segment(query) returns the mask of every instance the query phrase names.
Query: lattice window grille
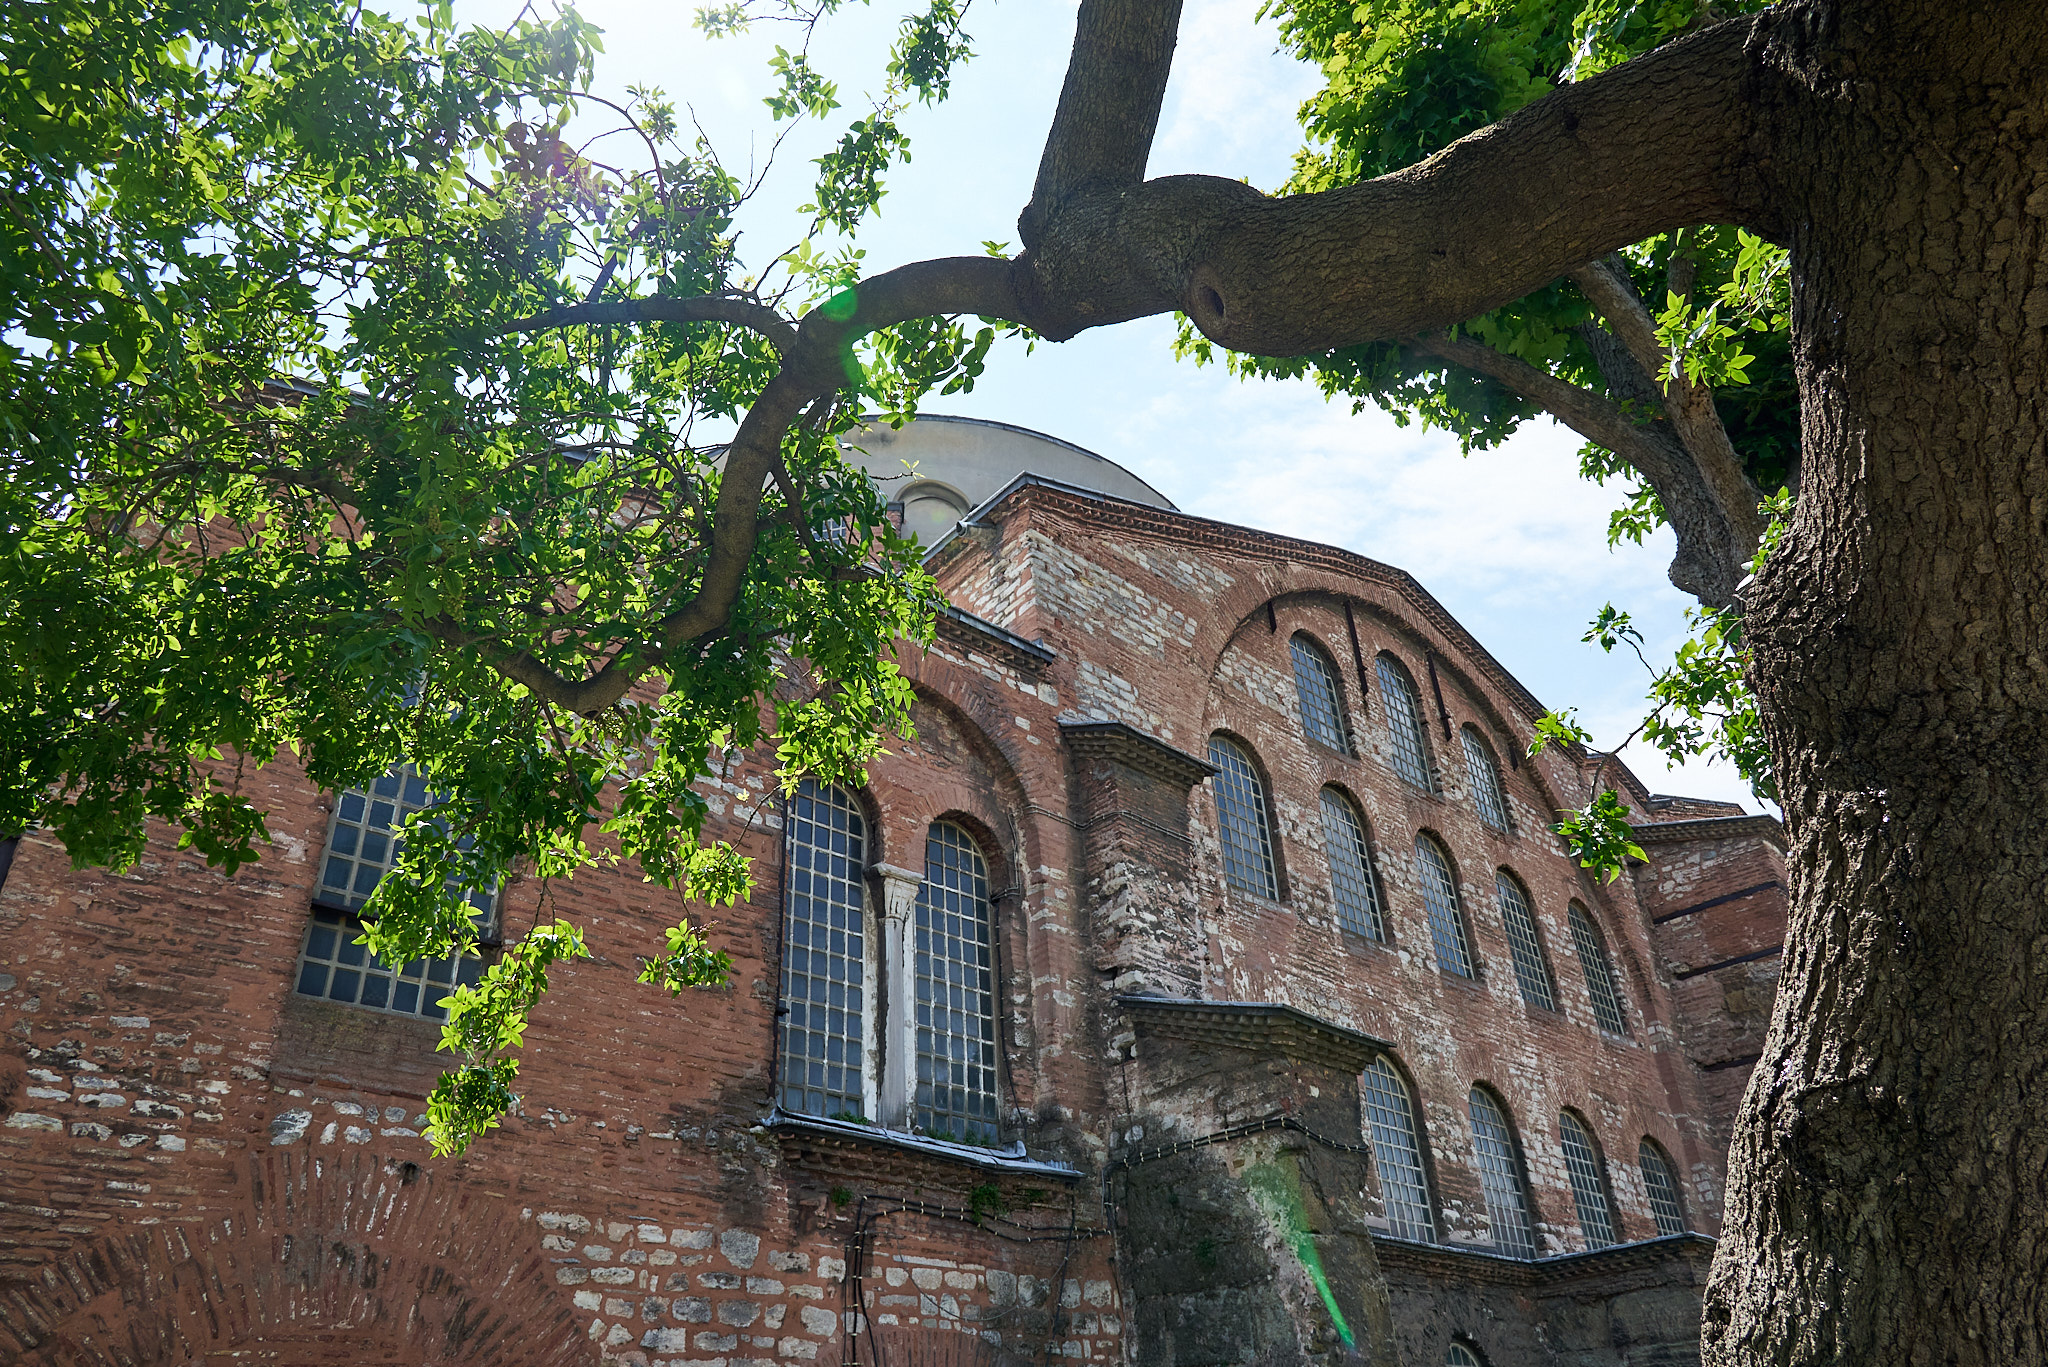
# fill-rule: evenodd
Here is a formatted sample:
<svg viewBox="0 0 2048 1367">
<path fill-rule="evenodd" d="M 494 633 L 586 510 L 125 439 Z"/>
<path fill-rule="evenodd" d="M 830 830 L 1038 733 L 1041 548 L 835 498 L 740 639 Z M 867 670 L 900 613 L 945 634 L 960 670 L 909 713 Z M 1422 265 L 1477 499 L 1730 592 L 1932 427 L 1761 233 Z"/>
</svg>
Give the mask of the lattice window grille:
<svg viewBox="0 0 2048 1367">
<path fill-rule="evenodd" d="M 1425 791 L 1436 791 L 1428 760 L 1427 740 L 1423 728 L 1420 698 L 1404 666 L 1388 655 L 1381 655 L 1375 664 L 1385 704 L 1384 710 L 1393 751 L 1394 768 L 1403 779 Z"/>
<path fill-rule="evenodd" d="M 1681 1198 L 1673 1169 L 1663 1153 L 1654 1142 L 1644 1139 L 1639 1147 L 1639 1161 L 1654 1220 L 1660 1237 L 1684 1234 L 1687 1229 Z"/>
<path fill-rule="evenodd" d="M 1328 787 L 1320 794 L 1324 837 L 1331 869 L 1333 898 L 1340 927 L 1346 930 L 1384 943 L 1387 937 L 1365 827 L 1349 799 Z"/>
<path fill-rule="evenodd" d="M 969 834 L 955 825 L 940 822 L 928 832 L 925 877 L 917 900 L 915 933 L 916 1125 L 933 1137 L 988 1142 L 997 1139 L 997 1051 L 993 975 L 993 932 L 986 862 Z"/>
<path fill-rule="evenodd" d="M 403 1015 L 443 1021 L 447 1015 L 440 1003 L 459 985 L 474 986 L 485 967 L 478 957 L 457 952 L 442 958 L 395 964 L 382 960 L 357 943 L 366 923 L 358 914 L 381 878 L 396 864 L 405 846 L 397 830 L 407 817 L 433 807 L 437 800 L 413 766 L 399 763 L 364 788 L 338 792 L 321 876 L 297 968 L 296 991 L 303 995 Z M 496 891 L 466 892 L 480 941 L 495 939 L 497 904 Z"/>
<path fill-rule="evenodd" d="M 1527 1004 L 1555 1011 L 1555 1000 L 1551 976 L 1531 910 L 1518 882 L 1505 872 L 1497 872 L 1497 896 L 1520 992 Z"/>
<path fill-rule="evenodd" d="M 1447 856 L 1429 836 L 1420 836 L 1416 843 L 1416 861 L 1437 961 L 1442 971 L 1469 978 L 1476 976 L 1459 904 L 1456 885 Z"/>
<path fill-rule="evenodd" d="M 1305 635 L 1297 634 L 1290 640 L 1290 650 L 1304 729 L 1309 738 L 1339 753 L 1351 753 L 1343 712 L 1340 687 L 1334 664 L 1326 651 Z"/>
<path fill-rule="evenodd" d="M 1228 883 L 1256 896 L 1277 900 L 1278 892 L 1265 793 L 1248 751 L 1227 737 L 1215 736 L 1209 743 L 1209 762 L 1218 769 L 1215 786 L 1224 869 Z"/>
<path fill-rule="evenodd" d="M 1395 1236 L 1421 1242 L 1436 1243 L 1436 1232 L 1414 1113 L 1406 1087 L 1387 1059 L 1377 1058 L 1364 1070 L 1362 1091 L 1371 1142 L 1390 1229 Z"/>
<path fill-rule="evenodd" d="M 1475 803 L 1482 821 L 1496 831 L 1511 835 L 1513 829 L 1510 812 L 1498 763 L 1487 744 L 1471 726 L 1461 729 L 1460 735 Z"/>
<path fill-rule="evenodd" d="M 1590 1134 L 1574 1114 L 1564 1113 L 1560 1118 L 1560 1138 L 1579 1222 L 1590 1249 L 1606 1247 L 1616 1243 L 1615 1227 L 1599 1156 Z"/>
<path fill-rule="evenodd" d="M 853 796 L 844 789 L 806 779 L 792 797 L 788 821 L 788 880 L 781 989 L 784 1009 L 780 1032 L 779 1105 L 790 1113 L 865 1119 L 866 1008 L 865 820 Z"/>
<path fill-rule="evenodd" d="M 1465 1346 L 1454 1342 L 1449 1347 L 1446 1358 L 1446 1367 L 1482 1367 L 1481 1362 L 1473 1352 Z"/>
<path fill-rule="evenodd" d="M 1495 1244 L 1504 1253 L 1523 1258 L 1534 1258 L 1536 1252 L 1526 1188 L 1517 1162 L 1512 1137 L 1504 1112 L 1482 1089 L 1473 1088 L 1468 1099 L 1468 1109 L 1475 1139 L 1475 1155 Z"/>
<path fill-rule="evenodd" d="M 1626 1036 L 1630 1033 L 1625 1011 L 1601 933 L 1585 910 L 1575 902 L 1568 906 L 1568 919 L 1576 950 L 1585 977 L 1596 1022 L 1600 1029 L 1617 1036 Z"/>
</svg>

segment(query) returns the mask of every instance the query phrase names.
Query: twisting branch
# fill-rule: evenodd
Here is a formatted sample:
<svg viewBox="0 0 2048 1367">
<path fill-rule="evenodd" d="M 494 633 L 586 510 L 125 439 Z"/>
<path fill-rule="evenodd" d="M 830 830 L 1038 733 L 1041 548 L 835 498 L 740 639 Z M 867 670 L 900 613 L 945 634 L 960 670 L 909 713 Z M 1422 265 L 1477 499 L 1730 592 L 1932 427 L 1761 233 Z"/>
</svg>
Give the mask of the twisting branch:
<svg viewBox="0 0 2048 1367">
<path fill-rule="evenodd" d="M 784 357 L 796 349 L 796 329 L 774 309 L 737 298 L 709 296 L 683 299 L 657 297 L 632 300 L 592 302 L 558 306 L 545 312 L 509 322 L 494 329 L 492 335 L 503 335 L 580 325 L 621 324 L 673 321 L 720 321 L 745 326 L 767 338 Z"/>
</svg>

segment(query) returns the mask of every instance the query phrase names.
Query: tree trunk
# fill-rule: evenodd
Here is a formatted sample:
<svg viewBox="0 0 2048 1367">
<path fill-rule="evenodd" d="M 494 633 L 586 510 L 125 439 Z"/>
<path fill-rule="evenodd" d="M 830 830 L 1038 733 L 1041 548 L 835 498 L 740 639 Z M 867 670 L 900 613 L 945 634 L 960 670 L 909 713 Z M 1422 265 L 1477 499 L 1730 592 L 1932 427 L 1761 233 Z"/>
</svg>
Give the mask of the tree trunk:
<svg viewBox="0 0 2048 1367">
<path fill-rule="evenodd" d="M 2048 809 L 2048 271 L 2047 19 L 2039 0 L 1969 6 L 1957 0 L 1848 1 L 1788 11 L 1752 48 L 1795 268 L 1795 336 L 1804 401 L 1805 473 L 1796 522 L 1748 597 L 1754 668 L 1785 796 L 1795 889 L 1777 1012 L 1734 1137 L 1725 1236 L 1709 1292 L 1704 1343 L 1709 1364 L 2012 1364 L 2048 1362 Z"/>
</svg>

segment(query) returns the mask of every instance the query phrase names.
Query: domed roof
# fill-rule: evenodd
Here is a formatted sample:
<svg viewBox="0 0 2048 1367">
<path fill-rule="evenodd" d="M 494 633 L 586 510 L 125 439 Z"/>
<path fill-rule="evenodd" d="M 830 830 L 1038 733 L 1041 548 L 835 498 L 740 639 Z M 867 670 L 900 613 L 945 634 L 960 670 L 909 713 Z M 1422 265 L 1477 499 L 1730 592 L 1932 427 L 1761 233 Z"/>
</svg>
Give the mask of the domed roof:
<svg viewBox="0 0 2048 1367">
<path fill-rule="evenodd" d="M 1117 463 L 1058 438 L 1010 424 L 980 419 L 923 414 L 899 430 L 878 421 L 841 439 L 848 461 L 866 471 L 883 490 L 889 502 L 903 504 L 905 531 L 931 547 L 965 515 L 1024 473 L 1170 511 L 1175 506 L 1155 489 Z"/>
</svg>

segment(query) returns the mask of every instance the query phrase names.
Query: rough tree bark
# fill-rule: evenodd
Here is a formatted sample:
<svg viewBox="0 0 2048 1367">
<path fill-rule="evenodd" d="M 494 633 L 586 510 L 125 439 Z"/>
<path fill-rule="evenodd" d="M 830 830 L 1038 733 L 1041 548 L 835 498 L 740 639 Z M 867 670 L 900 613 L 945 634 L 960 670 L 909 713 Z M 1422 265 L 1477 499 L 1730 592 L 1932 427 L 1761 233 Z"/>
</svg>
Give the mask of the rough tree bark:
<svg viewBox="0 0 2048 1367">
<path fill-rule="evenodd" d="M 838 357 L 858 332 L 923 313 L 972 312 L 1020 321 L 1051 337 L 1177 308 L 1220 346 L 1294 356 L 1378 338 L 1429 336 L 1585 267 L 1631 241 L 1699 223 L 1738 223 L 1790 248 L 1804 433 L 1802 490 L 1792 531 L 1743 598 L 1791 843 L 1793 906 L 1777 1013 L 1736 1132 L 1724 1235 L 1709 1293 L 1704 1352 L 1715 1365 L 2009 1364 L 2048 1361 L 2048 1131 L 2036 1114 L 2048 1082 L 2048 648 L 2048 9 L 2040 0 L 1802 0 L 1711 28 L 1556 94 L 1400 173 L 1324 194 L 1268 200 L 1236 181 L 1196 176 L 1142 180 L 1178 24 L 1179 0 L 1083 0 L 1073 60 L 1014 263 L 967 257 L 906 267 L 862 284 L 852 320 L 812 313 L 781 346 L 785 369 L 736 439 L 719 505 L 714 563 L 746 557 L 759 489 L 800 406 L 845 382 Z M 1671 488 L 1701 487 L 1700 519 L 1741 513 L 1726 470 L 1670 441 Z M 722 619 L 715 573 L 678 630 Z M 577 694 L 593 681 L 548 680 L 535 685 Z"/>
</svg>

